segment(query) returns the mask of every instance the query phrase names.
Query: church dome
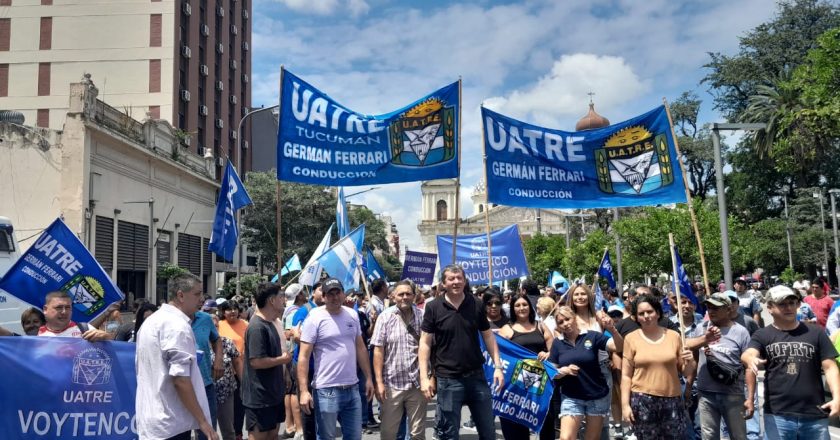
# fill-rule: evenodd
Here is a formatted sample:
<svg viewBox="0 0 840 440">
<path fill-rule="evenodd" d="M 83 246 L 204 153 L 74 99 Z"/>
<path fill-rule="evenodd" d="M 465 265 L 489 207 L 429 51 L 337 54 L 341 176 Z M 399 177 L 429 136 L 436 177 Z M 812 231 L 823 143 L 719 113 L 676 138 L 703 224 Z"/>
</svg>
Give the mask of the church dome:
<svg viewBox="0 0 840 440">
<path fill-rule="evenodd" d="M 575 130 L 580 131 L 602 128 L 610 125 L 609 120 L 595 112 L 594 103 L 590 101 L 588 113 L 576 123 Z"/>
</svg>

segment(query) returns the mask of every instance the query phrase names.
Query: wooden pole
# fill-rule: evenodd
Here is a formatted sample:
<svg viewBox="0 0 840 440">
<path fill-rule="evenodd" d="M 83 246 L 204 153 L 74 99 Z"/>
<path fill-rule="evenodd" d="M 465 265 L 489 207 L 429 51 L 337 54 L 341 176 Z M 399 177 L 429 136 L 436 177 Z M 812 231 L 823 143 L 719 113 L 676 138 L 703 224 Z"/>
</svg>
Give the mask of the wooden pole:
<svg viewBox="0 0 840 440">
<path fill-rule="evenodd" d="M 483 120 L 481 124 L 482 128 L 482 139 L 483 159 L 484 169 L 485 191 L 485 207 L 484 211 L 485 215 L 485 220 L 487 244 L 488 266 L 488 286 L 493 285 L 492 253 L 492 249 L 491 232 L 489 218 L 490 205 L 489 200 L 489 182 L 487 178 L 487 160 L 485 136 L 485 126 Z"/>
<path fill-rule="evenodd" d="M 453 234 L 452 257 L 453 264 L 456 262 L 458 230 L 460 219 L 460 182 L 461 160 L 461 131 L 462 109 L 461 100 L 462 80 L 459 76 L 458 85 L 458 123 L 457 146 L 457 153 L 458 175 L 456 178 L 455 205 L 454 228 Z"/>
<path fill-rule="evenodd" d="M 682 317 L 680 284 L 679 279 L 676 261 L 676 257 L 674 249 L 675 245 L 673 233 L 669 233 L 669 247 L 671 256 L 674 281 L 674 285 L 677 301 L 677 313 L 682 345 L 684 350 L 686 346 L 685 335 L 685 328 Z"/>
<path fill-rule="evenodd" d="M 278 179 L 276 183 L 276 242 L 277 253 L 276 258 L 277 261 L 278 275 L 283 265 L 282 229 L 281 208 L 281 203 L 282 199 L 281 194 L 281 183 L 279 179 L 279 169 L 278 172 Z M 279 83 L 280 93 L 278 111 L 280 117 L 278 119 L 278 132 L 280 131 L 282 122 L 282 99 L 284 72 L 284 66 L 281 64 L 280 69 Z"/>
<path fill-rule="evenodd" d="M 700 256 L 704 287 L 709 286 L 709 281 L 704 249 L 695 212 L 693 206 L 693 202 L 688 185 L 687 177 L 674 127 L 672 118 L 667 100 L 663 97 L 663 102 L 669 122 L 670 127 L 677 155 L 677 159 L 681 170 L 690 216 Z"/>
</svg>

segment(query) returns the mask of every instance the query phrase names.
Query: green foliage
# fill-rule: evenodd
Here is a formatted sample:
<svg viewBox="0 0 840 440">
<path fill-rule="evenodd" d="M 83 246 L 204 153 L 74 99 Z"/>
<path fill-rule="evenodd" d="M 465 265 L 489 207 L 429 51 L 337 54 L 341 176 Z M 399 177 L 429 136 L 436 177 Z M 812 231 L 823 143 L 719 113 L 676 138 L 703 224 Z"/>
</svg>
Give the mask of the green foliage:
<svg viewBox="0 0 840 440">
<path fill-rule="evenodd" d="M 614 243 L 614 238 L 600 229 L 587 234 L 585 240 L 572 242 L 570 248 L 563 256 L 563 267 L 566 272 L 562 272 L 567 279 L 576 278 L 585 274 L 587 282 L 591 282 L 592 276 L 596 273 L 606 247 L 611 250 L 611 255 L 615 256 Z"/>
<path fill-rule="evenodd" d="M 685 92 L 676 100 L 670 104 L 670 108 L 679 144 L 683 162 L 686 168 L 686 173 L 690 183 L 691 196 L 704 200 L 715 185 L 714 154 L 711 132 L 708 123 L 701 126 L 698 122 L 698 116 L 702 102 L 694 92 Z M 725 145 L 720 146 L 725 150 Z"/>
<path fill-rule="evenodd" d="M 188 273 L 190 272 L 186 269 L 174 264 L 166 262 L 159 266 L 157 272 L 157 278 L 163 280 L 168 280 L 182 274 Z"/>
<path fill-rule="evenodd" d="M 790 285 L 797 281 L 802 279 L 805 277 L 804 274 L 798 273 L 791 267 L 786 267 L 779 277 L 784 283 Z"/>
<path fill-rule="evenodd" d="M 370 248 L 374 248 L 388 250 L 386 230 L 386 225 L 369 209 L 361 206 L 350 209 L 348 214 L 350 221 L 351 228 L 355 228 L 363 223 L 365 224 L 365 237 L 364 244 Z"/>
<path fill-rule="evenodd" d="M 253 297 L 256 292 L 257 286 L 262 282 L 267 281 L 267 277 L 256 274 L 241 275 L 240 290 L 240 295 L 249 298 Z M 222 291 L 220 296 L 229 299 L 236 295 L 236 277 L 231 277 L 222 287 Z"/>
<path fill-rule="evenodd" d="M 523 242 L 523 248 L 532 278 L 536 280 L 547 280 L 550 272 L 554 270 L 558 270 L 566 276 L 569 277 L 569 272 L 563 265 L 563 260 L 566 252 L 564 235 L 549 235 L 537 234 Z"/>
</svg>

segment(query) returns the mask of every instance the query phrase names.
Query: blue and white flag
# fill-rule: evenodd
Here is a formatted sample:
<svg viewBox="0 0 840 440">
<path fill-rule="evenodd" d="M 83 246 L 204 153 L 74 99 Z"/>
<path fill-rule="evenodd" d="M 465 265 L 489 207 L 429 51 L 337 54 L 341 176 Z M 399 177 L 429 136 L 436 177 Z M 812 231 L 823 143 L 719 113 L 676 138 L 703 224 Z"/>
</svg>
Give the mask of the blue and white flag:
<svg viewBox="0 0 840 440">
<path fill-rule="evenodd" d="M 576 132 L 568 132 L 536 126 L 504 116 L 481 107 L 485 144 L 488 202 L 520 207 L 570 209 L 652 205 L 685 202 L 686 197 L 670 127 L 664 105 L 645 114 L 605 128 Z"/>
<path fill-rule="evenodd" d="M 595 298 L 594 302 L 596 311 L 602 310 L 606 308 L 605 305 L 605 301 L 602 289 L 601 288 L 600 283 L 596 282 L 594 288 L 594 294 Z"/>
<path fill-rule="evenodd" d="M 673 250 L 676 262 L 676 269 L 675 267 L 676 276 L 679 282 L 680 294 L 684 297 L 689 299 L 695 306 L 698 313 L 703 313 L 705 307 L 700 302 L 694 293 L 691 281 L 686 271 L 679 254 L 676 245 L 675 245 Z"/>
<path fill-rule="evenodd" d="M 550 408 L 553 391 L 553 378 L 557 373 L 557 369 L 551 362 L 538 360 L 535 353 L 494 333 L 504 376 L 504 385 L 498 392 L 492 387 L 494 368 L 492 359 L 486 348 L 483 338 L 479 337 L 481 348 L 485 359 L 484 366 L 485 378 L 491 386 L 493 411 L 496 416 L 502 417 L 527 427 L 534 432 L 540 431 Z"/>
<path fill-rule="evenodd" d="M 568 289 L 569 285 L 569 281 L 564 277 L 562 275 L 559 271 L 552 271 L 549 277 L 548 281 L 548 285 L 556 288 L 557 289 Z"/>
<path fill-rule="evenodd" d="M 362 224 L 345 237 L 338 241 L 318 258 L 318 262 L 325 271 L 331 276 L 336 278 L 341 281 L 345 290 L 352 288 L 358 289 L 359 276 L 358 275 L 361 264 L 361 254 L 359 251 L 363 245 L 366 225 Z"/>
<path fill-rule="evenodd" d="M 88 322 L 103 312 L 110 304 L 124 300 L 124 295 L 75 234 L 74 234 L 59 217 L 48 227 L 35 242 L 9 269 L 0 281 L 0 289 L 40 309 L 44 308 L 46 295 L 53 291 L 62 291 L 68 293 L 72 299 L 72 320 L 76 322 Z"/>
<path fill-rule="evenodd" d="M 301 284 L 307 286 L 312 286 L 321 278 L 322 268 L 318 261 L 319 257 L 330 248 L 332 225 L 331 225 L 316 249 L 299 276 L 298 281 Z"/>
<path fill-rule="evenodd" d="M 279 275 L 275 274 L 271 281 L 272 282 L 277 282 L 281 276 L 284 276 L 290 272 L 299 271 L 302 269 L 300 261 L 298 254 L 294 254 L 284 265 Z"/>
<path fill-rule="evenodd" d="M 419 99 L 405 107 L 383 115 L 368 115 L 351 110 L 288 71 L 283 71 L 281 89 L 281 110 L 277 141 L 277 167 L 279 180 L 331 186 L 352 186 L 451 178 L 459 176 L 457 149 L 460 111 L 459 83 L 455 82 Z"/>
<path fill-rule="evenodd" d="M 232 261 L 237 242 L 238 233 L 235 212 L 244 206 L 251 205 L 252 201 L 230 161 L 228 160 L 219 193 L 215 217 L 208 250 L 220 256 L 226 261 Z"/>
<path fill-rule="evenodd" d="M 375 257 L 369 248 L 365 248 L 365 252 L 364 271 L 369 281 L 373 281 L 377 279 L 382 279 L 386 281 L 388 280 L 385 272 L 379 264 Z"/>
<path fill-rule="evenodd" d="M 598 269 L 598 275 L 607 281 L 611 289 L 616 289 L 616 282 L 613 273 L 613 269 L 612 264 L 610 259 L 609 250 L 606 250 L 604 254 L 601 262 Z"/>
<path fill-rule="evenodd" d="M 338 193 L 336 209 L 336 220 L 338 237 L 342 238 L 350 232 L 350 223 L 347 208 L 346 200 L 344 194 L 344 188 L 340 186 Z"/>
<path fill-rule="evenodd" d="M 91 343 L 80 338 L 23 337 L 0 337 L 0 363 L 3 367 L 3 373 L 0 377 L 0 393 L 3 397 L 3 409 L 0 413 L 0 424 L 3 428 L 3 438 L 23 440 L 60 439 L 68 438 L 83 439 L 133 440 L 138 438 L 135 417 L 135 398 L 137 386 L 137 376 L 135 368 L 135 343 L 110 341 Z"/>
<path fill-rule="evenodd" d="M 492 275 L 493 281 L 506 280 L 529 275 L 529 270 L 522 246 L 518 227 L 516 224 L 491 232 Z M 488 255 L 488 244 L 486 234 L 459 235 L 456 247 L 456 263 L 462 266 L 471 285 L 489 284 Z M 438 257 L 442 268 L 452 263 L 452 252 L 453 240 L 451 235 L 437 235 Z"/>
</svg>

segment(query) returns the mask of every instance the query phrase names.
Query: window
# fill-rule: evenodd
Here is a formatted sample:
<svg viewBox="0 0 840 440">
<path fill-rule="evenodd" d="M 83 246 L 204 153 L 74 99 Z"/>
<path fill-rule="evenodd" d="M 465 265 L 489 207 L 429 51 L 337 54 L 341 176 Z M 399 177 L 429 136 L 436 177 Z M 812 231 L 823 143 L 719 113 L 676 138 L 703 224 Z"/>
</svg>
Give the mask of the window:
<svg viewBox="0 0 840 440">
<path fill-rule="evenodd" d="M 447 220 L 447 205 L 446 201 L 442 200 L 439 200 L 436 205 L 437 210 L 437 214 L 436 218 L 438 221 Z"/>
<path fill-rule="evenodd" d="M 52 29 L 52 17 L 42 17 L 40 20 L 40 33 L 39 50 L 47 50 L 51 49 Z"/>
<path fill-rule="evenodd" d="M 162 47 L 162 14 L 151 14 L 150 17 L 150 47 Z"/>
</svg>

